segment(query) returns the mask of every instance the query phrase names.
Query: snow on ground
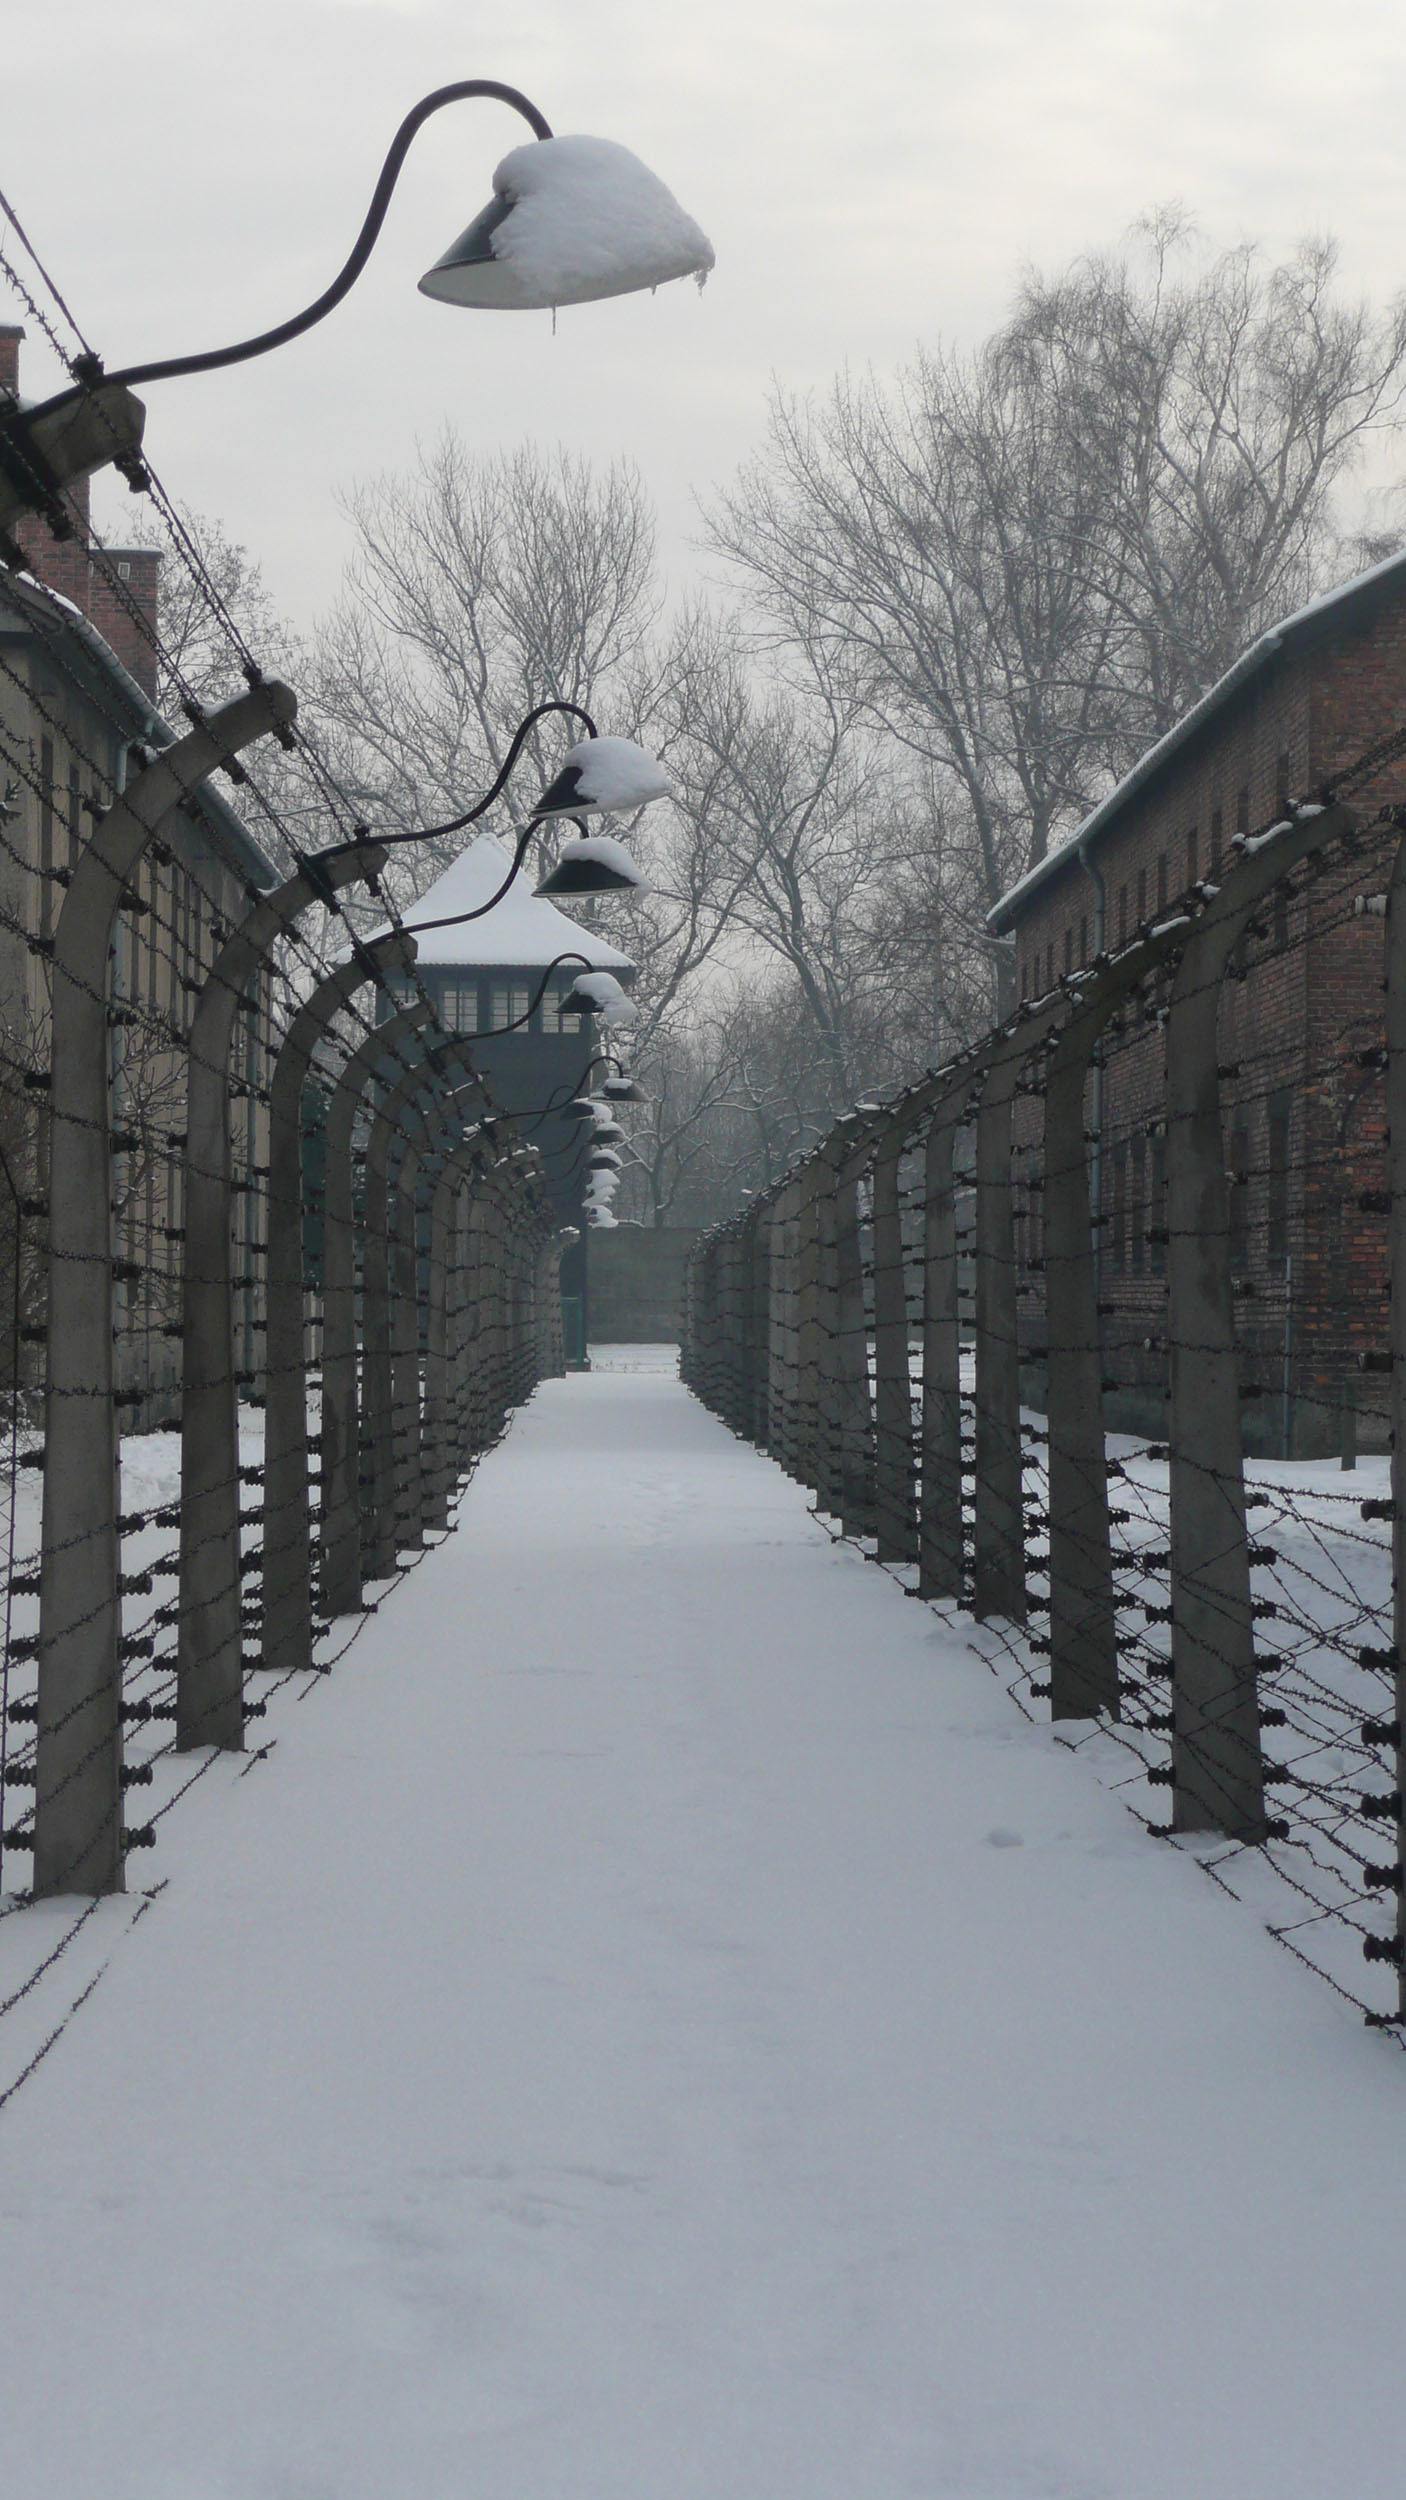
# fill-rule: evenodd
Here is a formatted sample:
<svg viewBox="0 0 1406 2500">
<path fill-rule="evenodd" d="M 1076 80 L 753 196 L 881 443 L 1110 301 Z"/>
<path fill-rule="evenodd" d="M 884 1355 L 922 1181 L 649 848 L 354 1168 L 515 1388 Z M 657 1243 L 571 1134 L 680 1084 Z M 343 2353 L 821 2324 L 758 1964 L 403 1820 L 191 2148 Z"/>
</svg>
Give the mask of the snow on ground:
<svg viewBox="0 0 1406 2500">
<path fill-rule="evenodd" d="M 222 1765 L 163 1827 L 170 1882 L 131 1933 L 113 1904 L 107 1976 L 0 2119 L 0 2195 L 11 2297 L 0 2355 L 4 2456 L 16 2485 L 113 2500 L 1135 2500 L 1385 2500 L 1399 2491 L 1396 2280 L 1406 2224 L 1406 2067 L 1174 1850 L 1151 1840 L 1046 1728 L 1025 1723 L 960 1637 L 810 1519 L 802 1493 L 685 1396 L 663 1349 L 546 1387 L 472 1486 L 457 1534 L 399 1587 L 331 1679 L 270 1709 L 271 1756 L 246 1780 Z"/>
</svg>

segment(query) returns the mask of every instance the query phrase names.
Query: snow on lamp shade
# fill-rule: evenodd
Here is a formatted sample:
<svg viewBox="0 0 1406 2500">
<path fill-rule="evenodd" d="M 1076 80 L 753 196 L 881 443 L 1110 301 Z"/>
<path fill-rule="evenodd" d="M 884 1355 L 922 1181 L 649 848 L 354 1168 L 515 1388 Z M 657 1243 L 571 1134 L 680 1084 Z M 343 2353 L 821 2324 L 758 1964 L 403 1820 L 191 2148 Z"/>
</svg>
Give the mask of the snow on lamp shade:
<svg viewBox="0 0 1406 2500">
<path fill-rule="evenodd" d="M 536 885 L 535 892 L 538 897 L 571 896 L 627 890 L 647 891 L 647 881 L 623 843 L 608 835 L 572 837 L 563 847 L 549 873 Z"/>
<path fill-rule="evenodd" d="M 536 805 L 536 816 L 630 811 L 671 794 L 669 781 L 660 764 L 632 739 L 604 736 L 583 740 L 570 750 L 560 771 Z M 629 882 L 642 882 L 636 870 Z"/>
<path fill-rule="evenodd" d="M 570 991 L 560 1004 L 561 1014 L 615 1015 L 622 1007 L 629 1009 L 630 1003 L 620 983 L 613 974 L 605 971 L 583 971 L 574 976 Z"/>
<path fill-rule="evenodd" d="M 615 142 L 578 135 L 529 142 L 506 156 L 493 175 L 493 200 L 419 282 L 421 292 L 440 301 L 476 308 L 541 310 L 645 290 L 690 275 L 703 282 L 716 259 L 711 243 L 658 177 L 634 153 Z"/>
<path fill-rule="evenodd" d="M 586 1221 L 590 1229 L 618 1229 L 618 1219 L 604 1207 L 592 1206 L 586 1209 Z"/>
<path fill-rule="evenodd" d="M 606 1077 L 602 1086 L 602 1095 L 611 1102 L 645 1103 L 649 1099 L 633 1078 L 627 1075 Z"/>
</svg>

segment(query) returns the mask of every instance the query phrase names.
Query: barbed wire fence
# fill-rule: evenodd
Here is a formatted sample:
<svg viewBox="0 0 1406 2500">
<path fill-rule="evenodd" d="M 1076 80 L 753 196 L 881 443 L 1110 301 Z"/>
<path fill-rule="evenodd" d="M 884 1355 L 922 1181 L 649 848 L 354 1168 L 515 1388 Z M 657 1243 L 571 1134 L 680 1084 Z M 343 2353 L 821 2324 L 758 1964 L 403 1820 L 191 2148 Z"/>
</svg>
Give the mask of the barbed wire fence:
<svg viewBox="0 0 1406 2500">
<path fill-rule="evenodd" d="M 67 605 L 20 572 L 0 581 L 0 1306 L 5 1436 L 0 1471 L 5 1580 L 0 1687 L 0 1920 L 53 1904 L 7 1965 L 0 2020 L 23 2005 L 30 2020 L 1 2108 L 97 1983 L 113 1931 L 96 1913 L 183 1795 L 224 1759 L 247 1771 L 269 1748 L 249 1735 L 277 1695 L 313 1692 L 400 1578 L 451 1529 L 466 1485 L 539 1381 L 564 1369 L 557 1268 L 564 1247 L 540 1154 L 496 1105 L 465 1034 L 443 1029 L 370 836 L 284 687 L 265 677 L 146 454 L 135 469 L 119 427 L 112 443 L 160 518 L 164 547 L 228 652 L 234 699 L 208 711 L 88 520 L 84 497 L 46 477 L 41 509 L 57 538 L 80 530 L 95 574 L 179 693 L 188 727 L 176 736 L 93 659 Z M 92 350 L 4 198 L 0 274 L 71 373 L 91 375 Z M 260 846 L 284 873 L 272 886 L 248 873 Z M 212 797 L 216 774 L 235 787 L 239 805 Z M 101 425 L 106 402 L 94 391 L 83 421 Z"/>
<path fill-rule="evenodd" d="M 1395 731 L 1317 792 L 1235 839 L 1227 866 L 894 1100 L 861 1104 L 776 1183 L 695 1246 L 686 1291 L 682 1376 L 700 1399 L 809 1489 L 819 1518 L 961 1627 L 1027 1716 L 1046 1712 L 1151 1831 L 1188 1847 L 1218 1884 L 1253 1903 L 1279 1940 L 1399 2043 L 1405 2038 L 1402 1806 L 1406 1638 L 1400 1452 L 1406 1412 L 1406 1147 L 1406 812 L 1369 801 L 1406 741 Z M 1326 1005 L 1291 1052 L 1265 1001 L 1347 933 L 1374 952 L 1382 1009 L 1324 982 Z"/>
</svg>

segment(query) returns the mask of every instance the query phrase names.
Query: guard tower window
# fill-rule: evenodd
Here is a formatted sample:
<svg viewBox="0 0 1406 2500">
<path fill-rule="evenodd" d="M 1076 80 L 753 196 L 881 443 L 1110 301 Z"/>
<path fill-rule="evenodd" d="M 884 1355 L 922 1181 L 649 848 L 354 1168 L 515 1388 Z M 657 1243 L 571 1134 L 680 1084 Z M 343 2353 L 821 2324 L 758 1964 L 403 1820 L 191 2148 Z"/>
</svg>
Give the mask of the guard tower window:
<svg viewBox="0 0 1406 2500">
<path fill-rule="evenodd" d="M 547 989 L 541 1001 L 541 1028 L 543 1032 L 569 1034 L 581 1030 L 581 1017 L 575 1013 L 565 1015 L 561 1014 L 561 1000 L 569 994 L 567 989 Z"/>
<path fill-rule="evenodd" d="M 490 1031 L 501 1031 L 527 1017 L 531 994 L 526 985 L 495 983 L 491 987 L 489 1026 Z"/>
</svg>

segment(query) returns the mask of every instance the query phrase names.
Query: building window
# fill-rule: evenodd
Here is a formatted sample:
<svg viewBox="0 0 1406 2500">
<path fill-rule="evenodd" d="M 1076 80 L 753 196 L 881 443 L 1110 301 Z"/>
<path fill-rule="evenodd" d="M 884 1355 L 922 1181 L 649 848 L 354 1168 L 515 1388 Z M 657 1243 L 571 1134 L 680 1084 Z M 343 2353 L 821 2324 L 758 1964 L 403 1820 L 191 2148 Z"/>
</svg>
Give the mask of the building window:
<svg viewBox="0 0 1406 2500">
<path fill-rule="evenodd" d="M 1125 883 L 1120 886 L 1118 898 L 1118 942 L 1120 947 L 1126 944 L 1128 932 L 1128 887 Z"/>
<path fill-rule="evenodd" d="M 68 854 L 66 864 L 71 870 L 78 860 L 82 846 L 82 806 L 78 764 L 70 763 L 68 779 Z"/>
<path fill-rule="evenodd" d="M 1138 870 L 1137 883 L 1137 909 L 1139 921 L 1145 921 L 1147 914 L 1148 890 L 1148 881 L 1146 867 Z"/>
<path fill-rule="evenodd" d="M 502 1031 L 526 1018 L 530 1001 L 531 993 L 527 987 L 514 984 L 494 983 L 490 989 L 489 1031 Z"/>
<path fill-rule="evenodd" d="M 1287 804 L 1290 795 L 1291 779 L 1291 755 L 1289 750 L 1282 750 L 1276 760 L 1275 784 L 1276 792 L 1276 804 L 1281 808 Z"/>
<path fill-rule="evenodd" d="M 1270 1269 L 1281 1270 L 1286 1267 L 1289 1254 L 1289 1166 L 1293 1095 L 1290 1089 L 1280 1089 L 1270 1095 L 1267 1108 L 1267 1169 L 1266 1258 Z"/>
<path fill-rule="evenodd" d="M 1169 897 L 1169 855 L 1164 852 L 1159 855 L 1157 863 L 1157 901 L 1159 910 L 1165 910 Z"/>
<path fill-rule="evenodd" d="M 565 1016 L 561 1012 L 561 1000 L 569 994 L 569 988 L 551 988 L 544 993 L 541 1003 L 541 1028 L 543 1032 L 569 1034 L 579 1032 L 582 1024 L 581 1015 L 574 1013 Z M 1025 995 L 1023 985 L 1021 995 Z"/>
<path fill-rule="evenodd" d="M 1046 992 L 1052 991 L 1054 984 L 1054 944 L 1051 940 L 1046 953 L 1046 969 L 1045 988 Z"/>
<path fill-rule="evenodd" d="M 1089 925 L 1087 916 L 1081 916 L 1079 932 L 1079 959 L 1081 966 L 1087 964 L 1089 959 Z"/>
<path fill-rule="evenodd" d="M 1223 845 L 1223 810 L 1218 806 L 1212 810 L 1210 825 L 1209 872 L 1213 881 L 1220 873 Z"/>
<path fill-rule="evenodd" d="M 1199 880 L 1199 829 L 1195 824 L 1188 829 L 1187 842 L 1187 886 L 1194 886 Z"/>
<path fill-rule="evenodd" d="M 475 981 L 445 981 L 440 996 L 440 1018 L 447 1031 L 463 1034 L 472 1034 L 478 1030 L 478 987 Z"/>
<path fill-rule="evenodd" d="M 1074 933 L 1073 923 L 1066 926 L 1063 943 L 1064 963 L 1064 972 L 1067 976 L 1072 971 L 1073 963 Z"/>
<path fill-rule="evenodd" d="M 1028 963 L 1023 959 L 1020 964 L 1018 978 L 1018 998 L 1023 1003 L 1027 997 Z M 543 1029 L 555 1029 L 547 1025 L 547 1017 L 549 1006 L 554 1015 L 556 1002 L 543 999 Z"/>
<path fill-rule="evenodd" d="M 1236 830 L 1238 836 L 1247 836 L 1250 829 L 1250 794 L 1248 784 L 1239 790 L 1236 801 Z"/>
</svg>

